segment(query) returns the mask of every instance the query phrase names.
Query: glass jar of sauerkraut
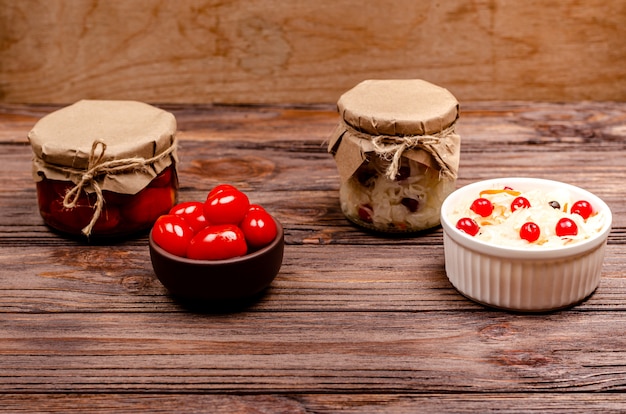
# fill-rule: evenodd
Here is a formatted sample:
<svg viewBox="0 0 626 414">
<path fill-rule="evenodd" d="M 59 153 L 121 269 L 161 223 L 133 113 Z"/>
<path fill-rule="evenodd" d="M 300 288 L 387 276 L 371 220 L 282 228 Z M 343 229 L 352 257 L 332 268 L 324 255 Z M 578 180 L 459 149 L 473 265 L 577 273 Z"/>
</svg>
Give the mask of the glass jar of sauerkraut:
<svg viewBox="0 0 626 414">
<path fill-rule="evenodd" d="M 28 135 L 33 152 L 33 176 L 36 183 L 39 210 L 46 224 L 56 230 L 66 234 L 90 238 L 121 237 L 149 229 L 160 215 L 167 213 L 176 202 L 178 188 L 176 146 L 176 120 L 171 113 L 141 102 L 83 100 L 47 115 L 38 121 Z"/>
<path fill-rule="evenodd" d="M 460 153 L 460 137 L 455 131 L 455 124 L 459 115 L 457 99 L 447 90 L 422 80 L 370 80 L 362 82 L 341 96 L 337 104 L 342 119 L 330 139 L 328 150 L 335 158 L 341 181 L 339 195 L 342 212 L 352 222 L 364 228 L 387 233 L 406 233 L 422 231 L 439 225 L 441 205 L 446 197 L 455 189 Z"/>
</svg>

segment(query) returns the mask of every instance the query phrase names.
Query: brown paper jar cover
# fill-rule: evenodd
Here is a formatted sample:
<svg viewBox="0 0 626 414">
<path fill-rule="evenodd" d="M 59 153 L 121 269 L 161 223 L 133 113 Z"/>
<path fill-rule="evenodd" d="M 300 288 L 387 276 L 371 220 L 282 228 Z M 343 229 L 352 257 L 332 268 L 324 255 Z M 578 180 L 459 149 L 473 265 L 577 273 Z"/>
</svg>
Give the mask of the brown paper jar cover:
<svg viewBox="0 0 626 414">
<path fill-rule="evenodd" d="M 459 102 L 447 89 L 419 79 L 401 79 L 396 80 L 367 80 L 360 83 L 339 98 L 337 105 L 341 120 L 329 140 L 328 150 L 335 158 L 341 182 L 340 197 L 344 214 L 352 221 L 364 227 L 385 232 L 411 232 L 424 230 L 439 225 L 439 211 L 441 202 L 454 188 L 458 172 L 460 153 L 460 138 L 454 128 L 459 115 Z M 394 192 L 393 197 L 387 197 L 381 188 Z M 427 192 L 412 191 L 428 184 Z"/>
<path fill-rule="evenodd" d="M 177 197 L 176 121 L 173 114 L 145 103 L 133 101 L 95 100 L 82 100 L 47 115 L 40 119 L 28 134 L 33 153 L 33 177 L 37 185 L 39 207 L 46 223 L 62 232 L 92 236 L 120 236 L 149 228 L 157 217 L 171 208 Z"/>
</svg>

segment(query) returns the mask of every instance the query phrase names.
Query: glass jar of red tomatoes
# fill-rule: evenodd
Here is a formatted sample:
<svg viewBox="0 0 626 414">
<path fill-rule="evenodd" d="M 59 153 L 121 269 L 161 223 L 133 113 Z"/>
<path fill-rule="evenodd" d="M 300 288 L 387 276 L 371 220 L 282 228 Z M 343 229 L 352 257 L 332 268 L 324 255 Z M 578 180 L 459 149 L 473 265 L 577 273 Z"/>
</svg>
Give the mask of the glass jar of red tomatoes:
<svg viewBox="0 0 626 414">
<path fill-rule="evenodd" d="M 362 82 L 342 95 L 337 103 L 341 119 L 329 142 L 328 151 L 334 156 L 338 169 L 340 181 L 339 197 L 342 211 L 349 220 L 362 227 L 385 233 L 406 233 L 422 231 L 439 225 L 441 206 L 444 200 L 455 188 L 460 156 L 460 137 L 455 131 L 455 124 L 459 115 L 457 100 L 448 90 L 419 79 L 400 80 L 370 80 Z"/>
<path fill-rule="evenodd" d="M 39 210 L 46 225 L 65 234 L 85 236 L 89 238 L 104 238 L 128 236 L 149 229 L 160 215 L 167 213 L 176 202 L 178 186 L 176 147 L 176 121 L 173 114 L 145 103 L 130 101 L 83 100 L 49 114 L 38 121 L 28 135 L 33 152 L 33 176 L 36 183 Z"/>
</svg>

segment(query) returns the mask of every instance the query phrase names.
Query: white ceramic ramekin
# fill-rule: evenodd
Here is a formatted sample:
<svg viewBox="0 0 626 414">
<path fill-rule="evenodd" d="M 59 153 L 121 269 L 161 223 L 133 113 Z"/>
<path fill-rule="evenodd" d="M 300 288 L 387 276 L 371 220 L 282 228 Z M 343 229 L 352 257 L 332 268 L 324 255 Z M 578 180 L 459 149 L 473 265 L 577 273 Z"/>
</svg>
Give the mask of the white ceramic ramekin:
<svg viewBox="0 0 626 414">
<path fill-rule="evenodd" d="M 568 184 L 544 179 L 512 177 L 494 179 L 477 182 L 458 189 L 446 198 L 442 206 L 441 221 L 443 229 L 446 273 L 450 281 L 457 290 L 470 299 L 492 307 L 525 312 L 542 312 L 565 308 L 580 302 L 592 294 L 599 284 L 607 239 L 611 228 L 612 216 L 606 203 L 590 192 Z M 600 231 L 593 237 L 569 246 L 534 250 L 517 247 L 506 247 L 489 243 L 476 239 L 457 229 L 449 216 L 459 202 L 487 188 L 503 188 L 509 186 L 519 191 L 561 189 L 567 190 L 578 199 L 587 199 L 595 209 L 604 213 L 606 220 Z"/>
</svg>

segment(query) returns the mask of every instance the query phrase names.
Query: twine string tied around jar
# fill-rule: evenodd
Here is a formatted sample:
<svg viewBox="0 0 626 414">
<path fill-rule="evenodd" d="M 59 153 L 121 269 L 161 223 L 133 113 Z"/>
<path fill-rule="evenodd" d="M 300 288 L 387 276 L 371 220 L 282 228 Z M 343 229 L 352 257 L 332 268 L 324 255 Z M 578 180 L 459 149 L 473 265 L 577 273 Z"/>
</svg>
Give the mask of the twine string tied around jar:
<svg viewBox="0 0 626 414">
<path fill-rule="evenodd" d="M 173 153 L 176 147 L 176 143 L 174 140 L 171 146 L 161 153 L 151 158 L 135 157 L 103 161 L 107 145 L 101 140 L 95 140 L 92 145 L 88 161 L 87 168 L 84 170 L 66 167 L 54 167 L 58 170 L 75 175 L 79 175 L 80 178 L 74 187 L 67 192 L 63 200 L 63 207 L 70 209 L 76 207 L 82 192 L 86 192 L 85 188 L 92 187 L 96 195 L 96 200 L 94 208 L 94 213 L 88 225 L 82 229 L 82 233 L 89 237 L 96 222 L 102 213 L 104 205 L 104 196 L 102 190 L 98 181 L 103 177 L 111 175 L 120 174 L 138 171 L 146 171 L 149 166 Z"/>
<path fill-rule="evenodd" d="M 401 159 L 405 151 L 417 148 L 422 148 L 435 158 L 435 160 L 440 167 L 440 177 L 456 178 L 456 173 L 450 168 L 441 149 L 447 149 L 447 139 L 455 135 L 455 125 L 453 124 L 440 132 L 428 135 L 372 135 L 360 132 L 345 123 L 346 128 L 354 135 L 360 138 L 371 141 L 375 154 L 390 163 L 385 172 L 385 176 L 390 180 L 394 180 L 398 173 L 401 165 Z"/>
</svg>

